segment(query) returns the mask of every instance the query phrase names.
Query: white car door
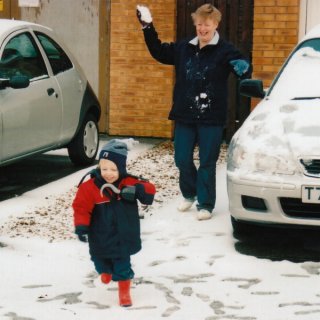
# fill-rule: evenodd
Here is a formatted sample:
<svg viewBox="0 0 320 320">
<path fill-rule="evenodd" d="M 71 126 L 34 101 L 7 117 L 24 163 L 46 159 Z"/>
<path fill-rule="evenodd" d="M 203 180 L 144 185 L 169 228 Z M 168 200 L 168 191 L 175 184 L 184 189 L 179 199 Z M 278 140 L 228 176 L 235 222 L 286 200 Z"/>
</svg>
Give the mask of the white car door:
<svg viewBox="0 0 320 320">
<path fill-rule="evenodd" d="M 15 75 L 26 75 L 30 80 L 30 84 L 27 88 L 21 89 L 17 89 L 7 88 L 0 90 L 0 108 L 2 123 L 2 139 L 1 161 L 5 161 L 11 159 L 40 150 L 44 150 L 49 147 L 56 144 L 60 137 L 61 131 L 62 107 L 62 99 L 59 87 L 54 78 L 49 76 L 48 72 L 40 52 L 30 33 L 24 32 L 12 36 L 4 43 L 1 56 L 0 65 L 0 78 L 9 78 Z"/>
</svg>

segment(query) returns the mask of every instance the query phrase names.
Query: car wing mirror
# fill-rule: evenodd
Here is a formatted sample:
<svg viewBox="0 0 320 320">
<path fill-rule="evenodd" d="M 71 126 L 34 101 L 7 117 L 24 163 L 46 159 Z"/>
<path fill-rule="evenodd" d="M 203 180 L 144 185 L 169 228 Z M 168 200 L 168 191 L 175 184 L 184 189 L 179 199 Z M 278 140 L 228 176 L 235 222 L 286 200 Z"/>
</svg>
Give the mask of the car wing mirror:
<svg viewBox="0 0 320 320">
<path fill-rule="evenodd" d="M 0 89 L 5 89 L 6 87 L 10 87 L 14 89 L 20 89 L 28 87 L 30 83 L 30 81 L 28 77 L 23 75 L 17 75 L 15 76 L 14 76 L 9 79 L 0 79 Z"/>
<path fill-rule="evenodd" d="M 241 95 L 248 97 L 260 98 L 264 98 L 266 93 L 265 92 L 263 89 L 263 83 L 261 80 L 251 79 L 245 79 L 241 81 L 239 85 L 239 91 Z"/>
</svg>

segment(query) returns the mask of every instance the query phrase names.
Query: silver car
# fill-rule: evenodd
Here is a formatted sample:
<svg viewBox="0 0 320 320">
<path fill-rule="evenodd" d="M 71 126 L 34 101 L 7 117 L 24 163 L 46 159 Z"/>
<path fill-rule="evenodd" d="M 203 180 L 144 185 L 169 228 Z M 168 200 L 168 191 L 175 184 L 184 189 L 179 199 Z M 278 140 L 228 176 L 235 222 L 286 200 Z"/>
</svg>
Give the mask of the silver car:
<svg viewBox="0 0 320 320">
<path fill-rule="evenodd" d="M 94 161 L 98 148 L 99 140 L 97 123 L 100 117 L 100 105 L 86 78 L 76 60 L 68 50 L 57 38 L 51 29 L 36 24 L 20 21 L 0 19 L 0 165 L 4 165 L 31 155 L 67 146 L 70 159 L 77 165 L 85 165 L 90 164 Z"/>
<path fill-rule="evenodd" d="M 258 80 L 243 80 L 240 85 L 240 93 L 246 96 L 263 98 L 233 137 L 228 150 L 227 175 L 227 186 L 232 225 L 236 234 L 242 234 L 258 226 L 311 227 L 320 228 L 320 74 L 320 26 L 317 26 L 302 39 L 290 55 L 268 90 L 264 91 L 262 82 Z"/>
</svg>

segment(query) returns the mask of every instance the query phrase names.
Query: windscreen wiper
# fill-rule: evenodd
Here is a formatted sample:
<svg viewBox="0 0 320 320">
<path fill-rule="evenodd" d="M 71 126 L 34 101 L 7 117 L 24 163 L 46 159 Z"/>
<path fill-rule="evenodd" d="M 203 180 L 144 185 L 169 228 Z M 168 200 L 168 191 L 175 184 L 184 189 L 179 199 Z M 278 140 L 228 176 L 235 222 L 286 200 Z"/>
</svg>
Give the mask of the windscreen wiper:
<svg viewBox="0 0 320 320">
<path fill-rule="evenodd" d="M 309 100 L 316 99 L 320 99 L 320 97 L 318 96 L 314 96 L 316 97 L 296 97 L 291 99 L 294 100 Z"/>
</svg>

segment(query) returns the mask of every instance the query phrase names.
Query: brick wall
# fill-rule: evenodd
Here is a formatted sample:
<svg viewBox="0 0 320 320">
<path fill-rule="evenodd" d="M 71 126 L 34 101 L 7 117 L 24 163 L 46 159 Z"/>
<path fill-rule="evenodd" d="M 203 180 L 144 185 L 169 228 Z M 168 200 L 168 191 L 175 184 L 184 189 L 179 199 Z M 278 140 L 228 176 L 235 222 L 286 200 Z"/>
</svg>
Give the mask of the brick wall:
<svg viewBox="0 0 320 320">
<path fill-rule="evenodd" d="M 253 78 L 263 79 L 265 88 L 269 86 L 272 80 L 295 45 L 298 40 L 299 14 L 299 10 L 300 0 L 254 0 L 254 20 L 253 43 Z M 253 101 L 253 106 L 255 105 L 257 101 Z"/>
<path fill-rule="evenodd" d="M 109 118 L 109 135 L 161 137 L 172 137 L 172 123 L 167 119 L 172 101 L 172 92 L 174 80 L 173 66 L 164 66 L 155 61 L 150 55 L 145 44 L 140 25 L 136 17 L 137 0 L 111 0 L 111 41 L 110 64 L 110 95 Z M 175 36 L 175 17 L 176 13 L 175 0 L 144 0 L 142 3 L 150 8 L 160 39 L 168 42 L 173 41 Z"/>
</svg>

